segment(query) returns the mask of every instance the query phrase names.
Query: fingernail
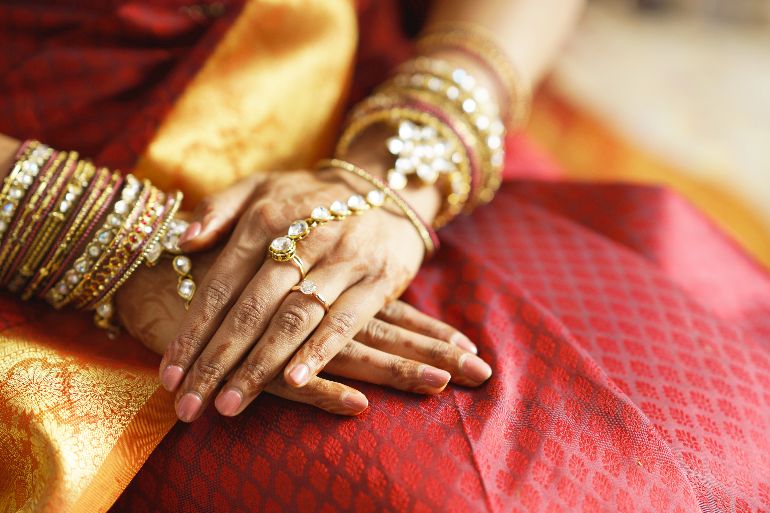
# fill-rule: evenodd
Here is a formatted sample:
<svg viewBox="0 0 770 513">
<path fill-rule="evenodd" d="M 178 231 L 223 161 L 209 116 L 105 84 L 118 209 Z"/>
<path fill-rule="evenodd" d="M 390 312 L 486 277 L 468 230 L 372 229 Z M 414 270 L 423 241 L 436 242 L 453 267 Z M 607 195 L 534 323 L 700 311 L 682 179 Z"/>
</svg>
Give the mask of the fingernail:
<svg viewBox="0 0 770 513">
<path fill-rule="evenodd" d="M 289 377 L 295 386 L 302 386 L 306 384 L 309 379 L 310 371 L 309 367 L 305 364 L 299 364 L 294 367 L 289 373 Z"/>
<path fill-rule="evenodd" d="M 441 388 L 445 387 L 451 378 L 451 374 L 449 372 L 436 368 L 428 366 L 424 366 L 421 375 L 421 379 L 427 384 L 436 388 Z"/>
<path fill-rule="evenodd" d="M 460 348 L 478 355 L 478 349 L 476 345 L 472 343 L 468 337 L 459 332 L 454 334 L 450 338 L 450 343 L 459 347 Z"/>
<path fill-rule="evenodd" d="M 202 227 L 201 223 L 197 222 L 192 222 L 188 227 L 184 233 L 180 236 L 178 243 L 181 246 L 195 238 L 201 233 Z"/>
<path fill-rule="evenodd" d="M 367 399 L 364 395 L 359 393 L 355 393 L 345 392 L 342 396 L 341 401 L 343 405 L 344 405 L 352 411 L 356 413 L 360 413 L 367 408 L 369 403 Z"/>
<path fill-rule="evenodd" d="M 240 407 L 242 400 L 242 394 L 237 390 L 233 389 L 229 389 L 219 394 L 215 401 L 215 407 L 222 415 L 231 416 L 235 415 Z"/>
<path fill-rule="evenodd" d="M 492 375 L 492 370 L 490 366 L 480 358 L 470 354 L 461 356 L 460 365 L 461 370 L 465 377 L 474 382 L 480 383 L 485 381 Z"/>
<path fill-rule="evenodd" d="M 168 365 L 162 372 L 160 380 L 162 385 L 167 391 L 172 392 L 178 387 L 183 377 L 184 373 L 183 369 L 179 366 L 175 365 Z"/>
<path fill-rule="evenodd" d="M 177 415 L 179 419 L 185 422 L 190 422 L 194 419 L 201 407 L 202 403 L 201 397 L 197 394 L 192 392 L 189 392 L 184 394 L 177 404 L 176 409 Z"/>
</svg>

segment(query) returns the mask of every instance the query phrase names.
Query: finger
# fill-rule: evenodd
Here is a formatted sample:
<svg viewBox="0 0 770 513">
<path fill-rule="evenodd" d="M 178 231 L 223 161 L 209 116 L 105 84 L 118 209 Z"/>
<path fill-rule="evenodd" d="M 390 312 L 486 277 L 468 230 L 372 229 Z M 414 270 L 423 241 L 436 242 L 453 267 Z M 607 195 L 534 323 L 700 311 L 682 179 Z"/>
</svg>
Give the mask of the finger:
<svg viewBox="0 0 770 513">
<path fill-rule="evenodd" d="M 238 229 L 217 258 L 214 264 L 201 282 L 179 329 L 177 337 L 167 347 L 160 365 L 160 381 L 166 390 L 173 391 L 177 389 L 187 371 L 208 341 L 214 334 L 235 300 L 259 269 L 264 259 L 264 248 L 268 237 L 267 233 L 256 226 L 250 228 L 251 236 L 240 236 Z"/>
<path fill-rule="evenodd" d="M 280 377 L 266 386 L 265 391 L 282 398 L 310 405 L 334 414 L 353 416 L 360 414 L 368 407 L 368 401 L 365 395 L 357 390 L 343 384 L 317 377 L 313 377 L 304 388 L 295 388 L 288 385 Z"/>
<path fill-rule="evenodd" d="M 453 327 L 422 312 L 407 303 L 396 300 L 386 305 L 378 312 L 377 317 L 391 324 L 399 326 L 408 330 L 450 343 L 478 355 L 478 348 L 471 342 L 469 338 Z"/>
<path fill-rule="evenodd" d="M 300 291 L 293 291 L 287 295 L 272 317 L 267 327 L 242 363 L 221 391 L 215 403 L 220 412 L 225 415 L 235 415 L 241 411 L 278 375 L 296 350 L 318 326 L 324 316 L 325 310 L 321 302 L 314 297 Z M 319 284 L 313 292 L 319 294 L 328 302 L 332 302 L 359 277 L 348 273 L 349 268 L 339 264 L 314 270 L 311 276 L 305 282 Z M 231 330 L 223 331 L 221 341 L 227 341 L 234 335 Z"/>
<path fill-rule="evenodd" d="M 452 375 L 452 382 L 468 386 L 477 386 L 488 380 L 492 373 L 490 366 L 479 357 L 443 341 L 410 331 L 378 319 L 372 319 L 356 336 L 356 340 L 384 352 L 425 363 L 447 371 Z"/>
<path fill-rule="evenodd" d="M 188 228 L 179 239 L 179 245 L 186 252 L 195 252 L 210 248 L 233 228 L 254 195 L 254 191 L 258 182 L 264 180 L 264 175 L 257 173 L 216 194 L 206 197 L 197 204 Z"/>
<path fill-rule="evenodd" d="M 304 385 L 310 377 L 317 375 L 332 358 L 346 345 L 368 320 L 372 318 L 382 305 L 384 295 L 377 293 L 373 285 L 363 282 L 348 289 L 332 306 L 310 339 L 302 345 L 286 367 L 284 373 L 284 378 L 289 385 L 300 387 Z"/>
<path fill-rule="evenodd" d="M 176 406 L 177 415 L 181 420 L 189 422 L 195 419 L 202 411 L 204 405 L 208 403 L 212 394 L 251 349 L 258 338 L 262 335 L 292 286 L 297 282 L 299 273 L 289 265 L 268 259 L 229 309 L 219 327 L 194 361 L 185 371 L 183 382 L 177 389 Z M 259 380 L 265 387 L 272 379 L 268 374 L 265 366 L 260 362 L 260 366 L 252 366 L 252 373 L 259 374 Z M 292 311 L 292 315 L 300 316 L 296 311 Z M 319 319 L 323 312 L 317 312 Z M 279 373 L 279 365 L 274 373 Z"/>
<path fill-rule="evenodd" d="M 335 375 L 386 386 L 405 391 L 426 394 L 435 394 L 441 392 L 446 386 L 452 376 L 447 371 L 396 355 L 387 353 L 352 340 L 326 366 L 324 371 Z"/>
</svg>

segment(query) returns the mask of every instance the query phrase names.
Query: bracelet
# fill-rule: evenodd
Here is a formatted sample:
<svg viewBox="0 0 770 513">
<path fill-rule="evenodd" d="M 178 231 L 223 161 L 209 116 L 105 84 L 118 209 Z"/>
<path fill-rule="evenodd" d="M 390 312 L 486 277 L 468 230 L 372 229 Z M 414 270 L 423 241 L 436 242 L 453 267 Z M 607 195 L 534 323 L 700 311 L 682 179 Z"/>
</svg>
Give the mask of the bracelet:
<svg viewBox="0 0 770 513">
<path fill-rule="evenodd" d="M 24 198 L 30 187 L 34 182 L 40 171 L 45 165 L 53 152 L 49 147 L 40 145 L 37 141 L 26 141 L 20 147 L 15 157 L 15 163 L 11 171 L 4 181 L 3 189 L 0 193 L 0 243 L 2 243 L 4 235 L 9 228 L 20 203 Z"/>
<path fill-rule="evenodd" d="M 6 284 L 16 267 L 19 256 L 25 254 L 34 238 L 40 221 L 45 219 L 47 212 L 53 205 L 51 195 L 59 190 L 62 180 L 62 171 L 69 156 L 66 152 L 61 152 L 52 157 L 46 168 L 41 171 L 31 189 L 32 194 L 28 201 L 25 197 L 24 205 L 15 217 L 15 224 L 4 241 L 4 245 L 0 258 L 0 283 Z"/>
<path fill-rule="evenodd" d="M 396 192 L 389 187 L 381 180 L 375 177 L 358 166 L 344 160 L 335 158 L 321 160 L 316 164 L 316 168 L 320 170 L 325 169 L 340 169 L 353 174 L 366 181 L 378 189 L 384 196 L 392 201 L 404 214 L 406 218 L 410 221 L 417 231 L 424 244 L 427 256 L 433 255 L 439 246 L 438 238 L 435 233 L 420 217 L 407 202 L 402 199 Z"/>
<path fill-rule="evenodd" d="M 54 207 L 44 220 L 38 231 L 38 235 L 31 244 L 31 248 L 21 261 L 16 277 L 12 280 L 8 287 L 10 291 L 17 292 L 37 274 L 39 265 L 48 253 L 61 230 L 61 225 L 65 224 L 72 212 L 78 212 L 73 207 L 77 206 L 80 198 L 84 191 L 88 189 L 95 172 L 93 165 L 84 161 L 77 162 L 73 160 L 69 164 L 75 168 L 68 183 L 53 201 Z M 22 294 L 22 298 L 30 296 L 26 294 Z M 76 154 L 70 157 L 76 159 Z"/>
<path fill-rule="evenodd" d="M 39 268 L 22 294 L 22 299 L 29 300 L 36 292 L 61 265 L 67 254 L 72 251 L 72 243 L 80 238 L 79 234 L 98 200 L 105 186 L 109 183 L 110 175 L 106 169 L 99 169 L 95 174 L 87 189 L 82 195 L 82 201 L 75 206 L 75 214 L 68 224 L 63 227 L 60 233 L 52 245 L 52 251 L 41 263 Z"/>
<path fill-rule="evenodd" d="M 490 172 L 489 166 L 485 166 L 482 153 L 477 150 L 480 146 L 477 133 L 460 117 L 455 116 L 438 106 L 434 100 L 421 91 L 408 90 L 406 91 L 391 91 L 384 93 L 379 93 L 362 102 L 356 110 L 356 114 L 377 110 L 407 109 L 420 111 L 433 116 L 452 130 L 456 135 L 460 145 L 464 148 L 467 157 L 470 176 L 463 176 L 465 182 L 462 186 L 468 193 L 457 199 L 458 203 L 464 203 L 454 208 L 444 208 L 437 216 L 433 223 L 434 228 L 439 228 L 446 224 L 461 211 L 470 212 L 481 202 L 494 196 L 494 182 L 499 187 L 501 172 L 497 173 L 497 180 L 490 176 Z M 448 198 L 451 206 L 453 198 Z"/>
<path fill-rule="evenodd" d="M 469 197 L 471 182 L 470 160 L 466 148 L 456 134 L 436 117 L 429 113 L 412 108 L 404 107 L 395 107 L 386 109 L 373 109 L 353 117 L 340 138 L 335 151 L 335 155 L 345 155 L 354 139 L 369 127 L 380 122 L 398 123 L 405 120 L 430 128 L 450 142 L 451 154 L 450 159 L 455 168 L 450 168 L 448 175 L 448 186 L 445 191 L 444 207 L 437 217 L 440 223 L 444 223 L 458 214 L 463 208 Z M 406 184 L 399 169 L 399 163 L 397 159 L 395 168 L 388 171 L 388 183 L 391 188 L 403 188 Z M 406 130 L 415 131 L 411 127 Z"/>
<path fill-rule="evenodd" d="M 482 27 L 476 25 L 463 23 L 440 24 L 432 28 L 417 41 L 417 49 L 424 53 L 444 49 L 455 49 L 464 53 L 489 69 L 508 96 L 508 106 L 505 118 L 509 127 L 513 128 L 523 126 L 528 118 L 531 105 L 532 94 L 530 85 L 510 60 L 504 50 L 495 42 L 494 37 Z"/>
<path fill-rule="evenodd" d="M 504 162 L 504 152 L 503 143 L 505 135 L 505 125 L 500 121 L 499 110 L 492 100 L 489 93 L 485 88 L 476 85 L 475 78 L 462 68 L 456 68 L 442 60 L 424 57 L 419 57 L 399 67 L 399 73 L 383 88 L 387 90 L 388 85 L 397 91 L 412 92 L 423 95 L 428 94 L 434 100 L 427 103 L 436 103 L 441 110 L 451 110 L 453 119 L 467 119 L 471 130 L 475 132 L 481 142 L 478 146 L 483 155 L 483 160 L 488 171 L 491 194 L 483 192 L 485 202 L 489 201 L 499 186 L 499 179 L 494 179 L 501 176 Z M 497 187 L 492 183 L 497 181 Z"/>
</svg>

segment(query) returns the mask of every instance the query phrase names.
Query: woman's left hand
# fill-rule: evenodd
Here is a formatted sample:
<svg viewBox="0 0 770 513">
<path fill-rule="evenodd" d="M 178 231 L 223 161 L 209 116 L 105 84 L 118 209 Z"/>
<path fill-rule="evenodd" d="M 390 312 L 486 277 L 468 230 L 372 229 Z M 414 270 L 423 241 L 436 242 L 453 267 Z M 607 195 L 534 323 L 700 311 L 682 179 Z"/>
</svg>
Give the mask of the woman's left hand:
<svg viewBox="0 0 770 513">
<path fill-rule="evenodd" d="M 336 171 L 318 172 L 283 172 L 252 176 L 204 202 L 198 210 L 199 222 L 192 223 L 183 246 L 187 250 L 229 228 L 226 219 L 239 218 L 232 236 L 201 283 L 175 340 L 168 346 L 160 367 L 161 381 L 167 389 L 176 390 L 178 404 L 188 393 L 197 396 L 195 402 L 206 404 L 225 379 L 230 376 L 219 394 L 234 390 L 243 402 L 239 410 L 255 398 L 283 370 L 286 383 L 300 388 L 316 375 L 387 302 L 399 296 L 414 276 L 422 261 L 424 248 L 413 226 L 397 213 L 381 208 L 321 225 L 297 244 L 297 255 L 301 257 L 308 275 L 330 307 L 328 313 L 316 298 L 291 289 L 300 282 L 300 271 L 289 262 L 275 262 L 268 254 L 268 246 L 275 237 L 284 236 L 291 222 L 307 218 L 314 207 L 327 205 L 368 189 Z"/>
</svg>

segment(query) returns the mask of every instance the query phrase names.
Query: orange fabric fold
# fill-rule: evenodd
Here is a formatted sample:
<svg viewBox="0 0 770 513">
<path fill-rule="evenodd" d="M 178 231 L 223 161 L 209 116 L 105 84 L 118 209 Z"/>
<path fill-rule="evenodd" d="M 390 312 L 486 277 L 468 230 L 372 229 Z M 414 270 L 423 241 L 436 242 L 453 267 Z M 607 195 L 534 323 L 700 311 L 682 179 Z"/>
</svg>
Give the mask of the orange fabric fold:
<svg viewBox="0 0 770 513">
<path fill-rule="evenodd" d="M 87 317 L 51 311 L 42 305 L 20 305 L 7 296 L 0 298 L 0 461 L 0 511 L 88 513 L 107 511 L 175 421 L 172 396 L 161 390 L 157 379 L 157 357 L 128 337 L 114 342 L 90 326 Z M 357 40 L 355 9 L 350 0 L 253 0 L 248 3 L 171 109 L 137 164 L 136 173 L 167 189 L 182 188 L 190 203 L 254 171 L 306 166 L 329 149 L 346 97 Z"/>
</svg>

